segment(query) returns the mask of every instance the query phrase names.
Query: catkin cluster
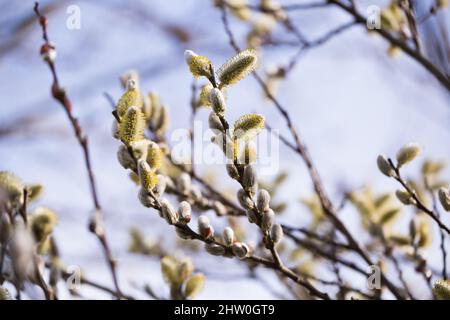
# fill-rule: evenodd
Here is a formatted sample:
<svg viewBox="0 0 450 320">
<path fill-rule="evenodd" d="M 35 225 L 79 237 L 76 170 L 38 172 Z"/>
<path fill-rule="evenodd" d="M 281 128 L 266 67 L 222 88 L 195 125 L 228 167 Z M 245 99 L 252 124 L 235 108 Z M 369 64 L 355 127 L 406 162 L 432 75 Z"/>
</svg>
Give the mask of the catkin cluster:
<svg viewBox="0 0 450 320">
<path fill-rule="evenodd" d="M 1 260 L 0 278 L 9 282 L 16 287 L 18 297 L 27 282 L 41 286 L 46 262 L 52 264 L 55 258 L 55 249 L 52 234 L 57 222 L 57 216 L 55 212 L 47 207 L 39 206 L 32 208 L 33 202 L 37 200 L 42 193 L 43 187 L 38 184 L 24 184 L 20 178 L 9 172 L 0 171 L 0 244 Z M 10 299 L 11 295 L 6 288 L 0 287 L 0 299 Z M 46 289 L 48 293 L 52 289 Z"/>
</svg>

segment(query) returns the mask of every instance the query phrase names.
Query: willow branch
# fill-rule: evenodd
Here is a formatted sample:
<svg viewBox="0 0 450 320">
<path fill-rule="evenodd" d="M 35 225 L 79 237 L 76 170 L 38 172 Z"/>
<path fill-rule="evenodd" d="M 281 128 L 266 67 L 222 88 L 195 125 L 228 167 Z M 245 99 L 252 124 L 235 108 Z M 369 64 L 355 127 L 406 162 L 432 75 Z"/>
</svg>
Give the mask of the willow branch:
<svg viewBox="0 0 450 320">
<path fill-rule="evenodd" d="M 121 296 L 116 269 L 116 263 L 113 257 L 104 231 L 102 226 L 103 224 L 102 211 L 99 200 L 93 171 L 91 161 L 87 136 L 84 133 L 77 119 L 72 112 L 72 103 L 65 91 L 60 85 L 54 61 L 51 59 L 45 59 L 46 62 L 51 72 L 53 80 L 51 91 L 53 98 L 59 102 L 63 108 L 72 127 L 76 138 L 82 149 L 86 168 L 88 174 L 92 200 L 95 208 L 95 223 L 99 225 L 94 228 L 90 228 L 94 233 L 100 242 L 107 260 L 113 280 L 116 291 L 118 296 Z M 54 49 L 53 45 L 50 43 L 47 31 L 48 19 L 44 16 L 40 14 L 38 2 L 35 2 L 34 11 L 39 20 L 39 23 L 42 29 L 42 35 L 44 42 L 43 46 L 41 48 L 41 52 Z M 101 230 L 103 231 L 100 233 L 96 231 Z"/>
</svg>

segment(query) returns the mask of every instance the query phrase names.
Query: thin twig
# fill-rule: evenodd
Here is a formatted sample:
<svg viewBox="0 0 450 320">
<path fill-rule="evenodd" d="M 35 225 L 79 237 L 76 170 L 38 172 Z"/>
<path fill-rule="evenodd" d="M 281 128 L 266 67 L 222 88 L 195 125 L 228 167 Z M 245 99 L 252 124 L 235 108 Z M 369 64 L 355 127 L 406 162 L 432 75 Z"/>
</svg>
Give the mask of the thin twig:
<svg viewBox="0 0 450 320">
<path fill-rule="evenodd" d="M 440 229 L 439 227 L 440 239 L 440 248 L 442 256 L 443 263 L 442 264 L 442 278 L 446 280 L 447 278 L 447 252 L 445 246 L 445 236 L 444 232 L 441 227 Z M 441 214 L 438 209 L 438 204 L 437 198 L 430 185 L 428 180 L 426 176 L 424 178 L 424 182 L 425 186 L 431 197 L 433 205 L 433 209 L 436 213 L 437 217 L 440 218 Z"/>
<path fill-rule="evenodd" d="M 116 263 L 113 257 L 106 238 L 103 228 L 103 222 L 102 211 L 98 197 L 94 174 L 91 163 L 91 162 L 87 137 L 84 133 L 77 119 L 72 112 L 72 104 L 64 89 L 60 85 L 54 61 L 50 58 L 45 60 L 51 71 L 53 82 L 51 89 L 52 95 L 62 106 L 66 113 L 72 127 L 75 135 L 82 149 L 86 167 L 88 174 L 92 198 L 95 209 L 95 222 L 100 225 L 96 228 L 91 228 L 91 230 L 103 230 L 103 233 L 95 233 L 101 244 L 108 263 L 113 280 L 115 288 L 117 292 L 117 296 L 121 296 L 116 269 Z M 41 48 L 41 52 L 45 52 L 45 50 L 54 50 L 54 46 L 50 43 L 47 31 L 48 19 L 44 16 L 40 14 L 38 1 L 34 6 L 34 11 L 39 20 L 39 23 L 42 29 L 42 34 L 44 42 Z"/>
<path fill-rule="evenodd" d="M 401 184 L 405 190 L 411 196 L 415 203 L 413 204 L 421 211 L 422 211 L 433 219 L 437 223 L 440 228 L 450 235 L 450 228 L 445 225 L 436 214 L 423 203 L 419 198 L 416 193 L 407 183 L 401 176 L 399 168 L 395 166 L 392 160 L 388 159 L 389 164 L 396 173 L 393 178 Z"/>
</svg>

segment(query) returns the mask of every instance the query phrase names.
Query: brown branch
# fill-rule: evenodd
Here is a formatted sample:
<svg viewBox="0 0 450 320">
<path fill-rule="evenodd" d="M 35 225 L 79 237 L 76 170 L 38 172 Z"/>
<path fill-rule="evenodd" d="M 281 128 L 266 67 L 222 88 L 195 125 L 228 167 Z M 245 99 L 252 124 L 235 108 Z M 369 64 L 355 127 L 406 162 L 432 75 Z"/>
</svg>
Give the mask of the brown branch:
<svg viewBox="0 0 450 320">
<path fill-rule="evenodd" d="M 281 272 L 281 273 L 289 278 L 309 291 L 309 293 L 320 298 L 324 300 L 330 300 L 330 298 L 327 294 L 320 291 L 316 288 L 308 281 L 295 273 L 295 272 L 288 268 L 283 265 L 279 265 L 275 262 L 261 257 L 255 256 L 249 256 L 248 259 L 263 265 L 267 267 Z"/>
<path fill-rule="evenodd" d="M 401 176 L 399 168 L 395 166 L 392 160 L 388 159 L 389 164 L 395 172 L 395 176 L 393 178 L 401 184 L 405 190 L 411 196 L 415 203 L 414 204 L 415 207 L 429 216 L 438 224 L 439 228 L 443 230 L 450 235 L 450 229 L 441 221 L 439 217 L 420 200 L 416 193 L 407 183 Z"/>
<path fill-rule="evenodd" d="M 443 279 L 447 279 L 447 252 L 445 246 L 445 236 L 444 232 L 441 227 L 439 230 L 440 236 L 440 248 L 442 256 L 443 263 L 442 264 L 442 277 Z M 438 209 L 438 201 L 436 196 L 431 187 L 427 178 L 428 177 L 424 177 L 424 182 L 425 186 L 431 197 L 433 205 L 433 209 L 436 213 L 437 217 L 440 218 L 441 214 Z"/>
<path fill-rule="evenodd" d="M 310 238 L 321 242 L 321 243 L 329 245 L 337 249 L 350 250 L 354 249 L 353 248 L 347 244 L 339 242 L 335 240 L 318 234 L 305 228 L 295 227 L 291 227 L 283 224 L 282 226 L 284 231 L 293 232 L 297 232 L 301 233 Z"/>
<path fill-rule="evenodd" d="M 87 137 L 84 133 L 77 119 L 72 112 L 72 104 L 64 89 L 60 85 L 54 61 L 50 57 L 45 60 L 51 71 L 53 82 L 51 89 L 52 95 L 61 105 L 66 113 L 74 132 L 76 138 L 82 149 L 86 167 L 88 174 L 92 198 L 96 213 L 94 218 L 97 224 L 103 224 L 103 220 L 101 208 L 97 192 L 90 156 Z M 94 232 L 101 244 L 111 272 L 115 288 L 118 296 L 121 296 L 116 269 L 116 263 L 112 256 L 111 250 L 110 249 L 102 226 L 97 226 L 97 228 L 91 228 L 91 231 L 96 231 L 101 229 L 103 232 L 100 233 Z M 39 20 L 39 23 L 42 29 L 42 35 L 44 42 L 41 48 L 41 53 L 45 54 L 51 50 L 55 50 L 54 46 L 50 43 L 47 31 L 48 19 L 44 16 L 40 14 L 38 1 L 34 6 L 34 11 Z"/>
<path fill-rule="evenodd" d="M 290 230 L 286 230 L 285 235 L 292 240 L 297 244 L 303 248 L 309 251 L 313 254 L 317 256 L 323 257 L 331 261 L 336 262 L 358 273 L 367 277 L 368 275 L 366 271 L 353 262 L 340 258 L 324 249 L 322 246 L 317 245 L 314 243 L 305 239 L 303 239 L 293 234 Z"/>
<path fill-rule="evenodd" d="M 191 107 L 191 116 L 190 120 L 191 126 L 190 138 L 191 146 L 191 170 L 194 174 L 195 172 L 195 164 L 194 166 L 195 158 L 195 137 L 194 133 L 195 129 L 195 119 L 197 108 L 197 103 L 196 99 L 197 93 L 197 88 L 195 79 L 194 79 L 191 86 L 191 99 L 190 103 Z"/>
<path fill-rule="evenodd" d="M 81 284 L 84 284 L 92 287 L 110 294 L 119 299 L 134 300 L 135 300 L 135 298 L 129 295 L 121 293 L 122 294 L 118 295 L 117 290 L 115 290 L 91 280 L 83 276 L 82 275 L 79 280 Z M 62 278 L 65 280 L 69 279 L 69 278 L 74 275 L 64 270 L 60 270 Z"/>
</svg>

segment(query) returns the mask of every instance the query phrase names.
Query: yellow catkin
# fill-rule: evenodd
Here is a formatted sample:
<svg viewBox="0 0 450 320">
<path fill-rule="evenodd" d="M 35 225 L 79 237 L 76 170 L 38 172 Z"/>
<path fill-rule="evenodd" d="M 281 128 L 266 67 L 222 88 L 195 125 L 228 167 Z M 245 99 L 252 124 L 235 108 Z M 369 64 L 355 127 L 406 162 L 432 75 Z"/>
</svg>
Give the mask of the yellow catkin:
<svg viewBox="0 0 450 320">
<path fill-rule="evenodd" d="M 207 78 L 211 77 L 211 67 L 209 67 L 213 64 L 211 62 L 207 57 L 198 55 L 192 51 L 190 50 L 186 50 L 185 53 L 185 58 L 189 68 L 194 77 L 197 78 L 203 76 L 207 77 Z"/>
<path fill-rule="evenodd" d="M 231 58 L 225 63 L 222 66 L 218 71 L 218 78 L 220 82 L 221 87 L 236 83 L 252 72 L 256 68 L 257 62 L 257 57 L 256 52 L 252 49 L 248 49 L 241 52 L 235 56 Z"/>
<path fill-rule="evenodd" d="M 20 178 L 9 172 L 1 171 L 0 174 L 0 191 L 4 192 L 8 198 L 9 201 L 14 204 L 18 204 L 22 201 L 24 186 Z"/>
<path fill-rule="evenodd" d="M 143 139 L 144 135 L 145 125 L 145 118 L 140 108 L 135 106 L 131 106 L 124 115 L 120 123 L 119 128 L 119 137 L 126 145 L 130 146 L 132 142 L 134 142 Z"/>
<path fill-rule="evenodd" d="M 203 289 L 205 280 L 205 276 L 201 273 L 197 273 L 188 279 L 186 283 L 185 290 L 185 294 L 187 297 L 191 297 L 191 298 L 195 296 Z"/>
<path fill-rule="evenodd" d="M 169 256 L 164 256 L 161 260 L 161 270 L 165 281 L 170 284 L 175 283 L 177 278 L 176 271 L 177 262 L 173 257 Z"/>
<path fill-rule="evenodd" d="M 127 111 L 131 106 L 135 106 L 139 108 L 143 108 L 143 99 L 139 90 L 132 80 L 129 83 L 127 90 L 122 96 L 119 100 L 117 106 L 116 110 L 120 118 L 124 116 Z"/>
<path fill-rule="evenodd" d="M 44 207 L 37 207 L 33 212 L 30 217 L 30 221 L 29 225 L 35 239 L 39 243 L 44 242 L 47 238 L 53 231 L 54 227 L 57 222 L 57 216 L 55 212 L 48 208 Z"/>
<path fill-rule="evenodd" d="M 152 170 L 157 170 L 161 168 L 164 156 L 164 155 L 160 147 L 155 143 L 151 143 L 148 147 L 147 157 L 147 161 L 150 166 Z"/>
<path fill-rule="evenodd" d="M 240 139 L 249 140 L 256 136 L 265 126 L 265 120 L 263 116 L 256 114 L 249 114 L 242 116 L 235 122 L 234 126 L 234 130 L 233 134 L 236 139 Z"/>
<path fill-rule="evenodd" d="M 450 300 L 450 280 L 446 280 L 442 279 L 437 281 L 436 282 L 434 286 L 433 291 L 433 292 L 436 297 L 436 299 L 441 300 Z"/>
<path fill-rule="evenodd" d="M 210 84 L 205 84 L 207 85 L 202 86 L 200 93 L 199 100 L 199 106 L 211 107 L 210 97 L 210 93 L 213 88 L 214 87 Z"/>
<path fill-rule="evenodd" d="M 145 160 L 141 159 L 138 162 L 138 168 L 139 178 L 141 185 L 144 189 L 148 191 L 153 189 L 156 185 L 158 181 L 158 178 L 156 173 L 151 169 L 149 165 Z"/>
<path fill-rule="evenodd" d="M 421 148 L 418 144 L 414 143 L 409 143 L 402 147 L 398 152 L 396 156 L 398 164 L 398 168 L 410 162 L 416 158 L 421 152 Z"/>
</svg>

